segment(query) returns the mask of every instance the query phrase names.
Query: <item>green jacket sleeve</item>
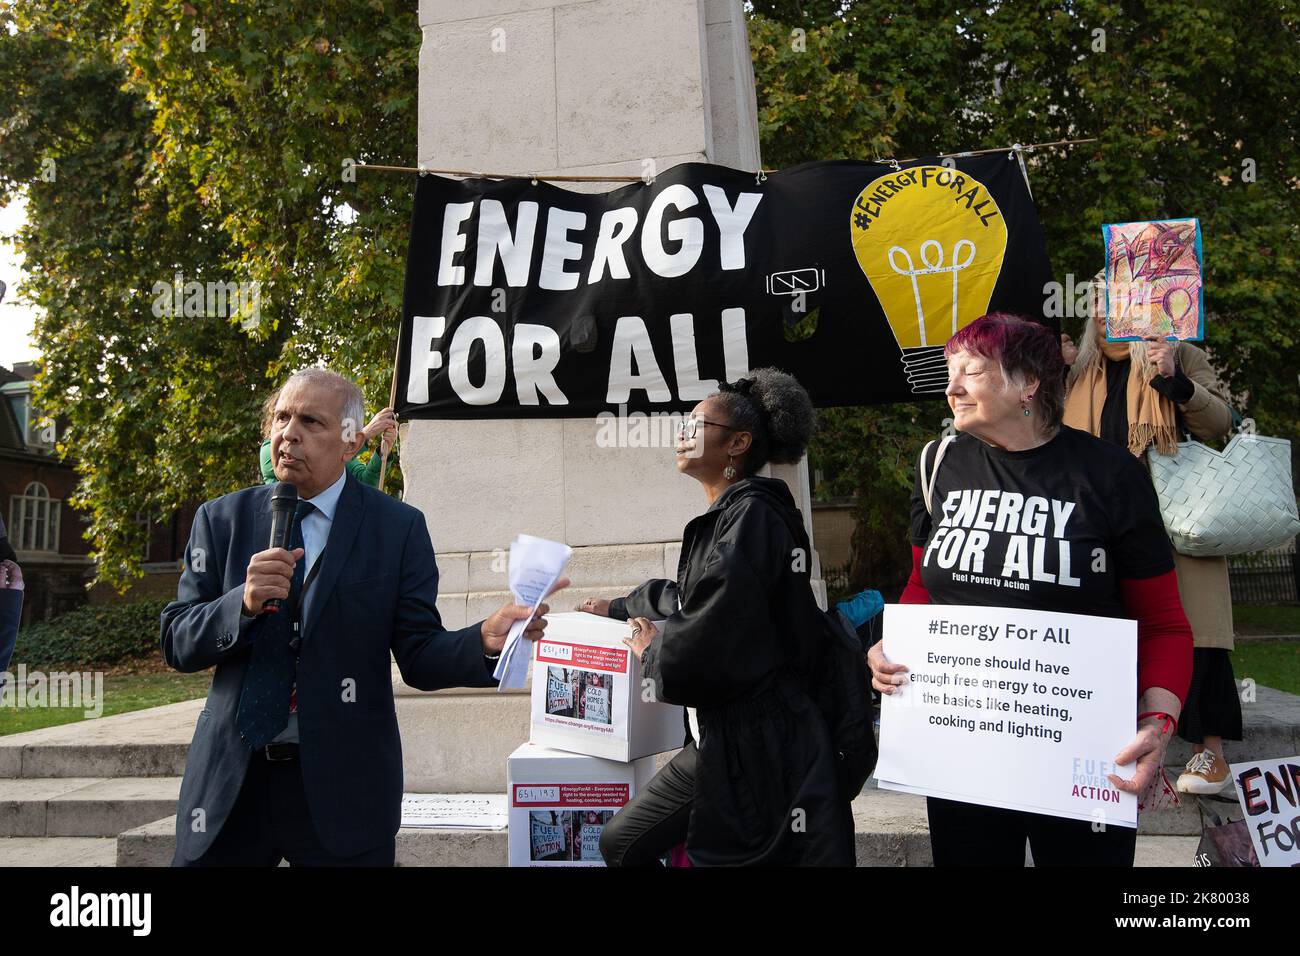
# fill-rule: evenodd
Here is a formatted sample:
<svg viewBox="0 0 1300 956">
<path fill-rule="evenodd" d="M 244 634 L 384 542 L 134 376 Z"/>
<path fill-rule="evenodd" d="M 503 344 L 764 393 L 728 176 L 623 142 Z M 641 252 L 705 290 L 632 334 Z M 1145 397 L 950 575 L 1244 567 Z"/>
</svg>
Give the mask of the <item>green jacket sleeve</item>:
<svg viewBox="0 0 1300 956">
<path fill-rule="evenodd" d="M 273 483 L 277 480 L 274 473 L 271 455 L 271 443 L 270 439 L 264 439 L 260 448 L 260 473 L 265 484 Z"/>
<path fill-rule="evenodd" d="M 346 467 L 355 479 L 371 487 L 378 487 L 381 467 L 381 453 L 377 449 L 364 464 L 355 457 L 348 462 Z M 397 464 L 397 451 L 395 447 L 389 451 L 388 462 L 390 469 Z"/>
</svg>

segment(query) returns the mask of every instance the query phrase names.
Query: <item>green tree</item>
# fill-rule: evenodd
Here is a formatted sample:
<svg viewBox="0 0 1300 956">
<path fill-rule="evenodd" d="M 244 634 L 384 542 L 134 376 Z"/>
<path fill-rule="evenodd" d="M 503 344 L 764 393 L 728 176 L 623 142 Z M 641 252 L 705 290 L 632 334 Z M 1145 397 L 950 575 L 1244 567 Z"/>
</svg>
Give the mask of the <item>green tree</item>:
<svg viewBox="0 0 1300 956">
<path fill-rule="evenodd" d="M 358 378 L 374 406 L 386 402 L 401 296 L 411 183 L 375 174 L 347 175 L 346 162 L 409 162 L 416 121 L 418 26 L 413 5 L 392 0 L 181 2 L 174 0 L 28 0 L 0 8 L 0 202 L 25 188 L 30 222 L 18 238 L 32 273 L 25 294 L 43 313 L 35 335 L 44 356 L 37 401 L 66 425 L 58 448 L 76 462 L 101 578 L 120 584 L 138 571 L 142 513 L 156 516 L 254 480 L 258 406 L 289 369 L 322 360 Z M 1031 181 L 1059 278 L 1087 279 L 1099 266 L 1102 222 L 1197 214 L 1205 227 L 1210 349 L 1261 430 L 1296 437 L 1300 413 L 1292 364 L 1297 329 L 1289 311 L 1299 290 L 1296 123 L 1300 78 L 1297 14 L 1289 0 L 1229 0 L 1211 5 L 1027 0 L 970 5 L 923 0 L 889 9 L 852 0 L 756 1 L 750 26 L 766 164 L 909 155 L 1098 135 L 1100 143 L 1028 157 Z M 814 452 L 836 492 L 853 491 L 860 502 L 853 583 L 895 591 L 906 570 L 907 497 L 915 453 L 947 414 L 941 402 L 888 408 L 828 410 Z M 205 305 L 202 315 L 155 315 L 159 292 L 179 273 L 187 280 L 259 283 L 258 322 Z"/>
<path fill-rule="evenodd" d="M 167 0 L 30 0 L 0 11 L 0 81 L 9 94 L 0 109 L 0 203 L 26 188 L 30 221 L 17 238 L 31 270 L 26 295 L 42 312 L 34 337 L 43 355 L 36 402 L 65 425 L 57 449 L 75 462 L 81 478 L 74 505 L 86 511 L 100 579 L 122 586 L 138 573 L 143 541 L 138 515 L 167 516 L 178 507 L 255 482 L 259 406 L 288 370 L 322 360 L 359 381 L 373 406 L 386 404 L 400 304 L 412 183 L 348 170 L 345 160 L 387 162 L 408 158 L 414 137 L 418 31 L 414 7 L 400 2 L 184 3 Z M 179 277 L 186 281 L 245 284 L 256 291 L 257 309 L 236 313 L 207 297 L 179 315 L 157 314 L 170 297 L 159 292 Z"/>
</svg>

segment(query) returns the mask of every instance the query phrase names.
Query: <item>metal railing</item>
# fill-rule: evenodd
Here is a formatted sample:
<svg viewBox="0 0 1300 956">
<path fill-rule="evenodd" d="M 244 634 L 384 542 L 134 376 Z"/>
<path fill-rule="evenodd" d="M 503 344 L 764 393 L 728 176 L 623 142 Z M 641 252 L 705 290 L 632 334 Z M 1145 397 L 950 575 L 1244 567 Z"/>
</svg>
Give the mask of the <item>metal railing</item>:
<svg viewBox="0 0 1300 956">
<path fill-rule="evenodd" d="M 1300 573 L 1294 546 L 1289 549 L 1232 556 L 1228 560 L 1231 592 L 1234 605 L 1299 604 L 1297 579 Z"/>
</svg>

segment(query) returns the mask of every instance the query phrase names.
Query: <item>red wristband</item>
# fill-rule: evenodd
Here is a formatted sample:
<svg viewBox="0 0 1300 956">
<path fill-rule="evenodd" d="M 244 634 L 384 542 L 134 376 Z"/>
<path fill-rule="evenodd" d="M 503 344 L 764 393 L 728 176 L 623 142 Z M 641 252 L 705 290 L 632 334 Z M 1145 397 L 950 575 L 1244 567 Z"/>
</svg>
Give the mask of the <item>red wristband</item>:
<svg viewBox="0 0 1300 956">
<path fill-rule="evenodd" d="M 1160 732 L 1162 736 L 1169 731 L 1171 726 L 1176 730 L 1177 726 L 1177 720 L 1171 715 L 1165 712 L 1153 711 L 1155 712 L 1145 712 L 1138 715 L 1138 722 L 1149 717 L 1163 717 L 1164 721 Z"/>
</svg>

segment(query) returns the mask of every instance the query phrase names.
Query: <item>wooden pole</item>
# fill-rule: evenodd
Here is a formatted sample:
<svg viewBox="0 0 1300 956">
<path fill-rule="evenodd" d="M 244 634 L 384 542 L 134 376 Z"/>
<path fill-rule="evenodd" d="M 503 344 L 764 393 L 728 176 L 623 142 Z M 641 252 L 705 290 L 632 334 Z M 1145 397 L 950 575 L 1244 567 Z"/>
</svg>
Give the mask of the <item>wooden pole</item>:
<svg viewBox="0 0 1300 956">
<path fill-rule="evenodd" d="M 401 330 L 400 327 L 395 355 L 388 407 L 395 408 L 398 383 L 398 373 L 400 365 Z M 385 489 L 388 451 L 383 450 L 383 439 L 381 435 L 381 470 L 379 478 L 379 489 L 382 493 Z M 395 433 L 394 442 L 394 449 L 396 446 L 397 437 Z"/>
</svg>

